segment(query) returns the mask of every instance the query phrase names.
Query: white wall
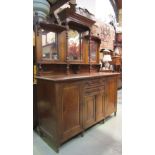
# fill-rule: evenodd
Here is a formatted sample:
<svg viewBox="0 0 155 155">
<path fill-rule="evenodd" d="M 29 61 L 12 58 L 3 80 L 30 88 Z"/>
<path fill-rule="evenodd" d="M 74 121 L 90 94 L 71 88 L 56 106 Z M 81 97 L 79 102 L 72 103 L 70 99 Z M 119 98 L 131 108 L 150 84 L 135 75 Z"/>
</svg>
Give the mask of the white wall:
<svg viewBox="0 0 155 155">
<path fill-rule="evenodd" d="M 102 21 L 107 23 L 110 20 L 109 17 L 110 14 L 114 16 L 115 18 L 115 14 L 112 6 L 111 5 L 110 1 L 108 0 L 76 0 L 77 4 L 77 6 L 83 7 L 88 9 L 90 12 L 94 14 L 96 18 Z"/>
<path fill-rule="evenodd" d="M 91 13 L 95 15 L 96 7 L 96 0 L 76 0 L 77 6 L 80 7 L 88 9 Z"/>
<path fill-rule="evenodd" d="M 105 22 L 109 22 L 110 18 L 109 19 L 109 15 L 113 15 L 114 18 L 115 16 L 115 14 L 112 6 L 109 0 L 96 0 L 96 7 L 95 14 L 96 18 L 97 18 L 102 21 Z"/>
</svg>

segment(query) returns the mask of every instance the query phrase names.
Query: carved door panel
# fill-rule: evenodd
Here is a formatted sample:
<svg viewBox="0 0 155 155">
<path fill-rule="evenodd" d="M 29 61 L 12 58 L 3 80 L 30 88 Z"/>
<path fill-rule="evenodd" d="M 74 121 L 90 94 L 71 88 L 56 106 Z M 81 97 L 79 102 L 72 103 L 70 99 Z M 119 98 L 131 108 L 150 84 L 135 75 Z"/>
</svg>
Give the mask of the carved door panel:
<svg viewBox="0 0 155 155">
<path fill-rule="evenodd" d="M 112 114 L 114 112 L 116 112 L 117 106 L 117 99 L 116 101 L 117 97 L 117 79 L 115 78 L 110 78 L 112 79 L 108 79 L 106 83 L 106 105 L 105 103 L 106 107 L 105 105 L 106 116 L 108 116 Z"/>
<path fill-rule="evenodd" d="M 61 141 L 68 139 L 70 137 L 71 137 L 77 133 L 79 133 L 82 129 L 82 113 L 80 101 L 80 88 L 79 84 L 73 83 L 71 84 L 65 84 L 62 89 L 62 98 L 61 102 L 62 110 L 62 136 L 63 140 Z"/>
<path fill-rule="evenodd" d="M 96 120 L 97 122 L 103 119 L 104 119 L 105 115 L 105 93 L 103 92 L 97 95 L 96 96 Z"/>
<path fill-rule="evenodd" d="M 94 124 L 95 122 L 95 95 L 91 96 L 85 96 L 84 99 L 84 128 L 86 128 Z"/>
</svg>

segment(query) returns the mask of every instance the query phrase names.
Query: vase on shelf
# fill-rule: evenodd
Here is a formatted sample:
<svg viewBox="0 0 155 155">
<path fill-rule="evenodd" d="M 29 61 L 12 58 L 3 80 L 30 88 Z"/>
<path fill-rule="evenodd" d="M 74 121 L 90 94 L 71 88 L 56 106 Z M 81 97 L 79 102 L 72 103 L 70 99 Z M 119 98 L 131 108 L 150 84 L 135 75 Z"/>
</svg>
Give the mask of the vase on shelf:
<svg viewBox="0 0 155 155">
<path fill-rule="evenodd" d="M 37 15 L 38 16 L 38 20 L 39 22 L 42 21 L 46 20 L 48 13 L 49 15 L 50 9 L 50 5 L 48 1 L 46 0 L 33 0 L 33 12 L 35 17 Z"/>
<path fill-rule="evenodd" d="M 59 0 L 47 0 L 52 4 L 53 4 L 57 2 Z"/>
</svg>

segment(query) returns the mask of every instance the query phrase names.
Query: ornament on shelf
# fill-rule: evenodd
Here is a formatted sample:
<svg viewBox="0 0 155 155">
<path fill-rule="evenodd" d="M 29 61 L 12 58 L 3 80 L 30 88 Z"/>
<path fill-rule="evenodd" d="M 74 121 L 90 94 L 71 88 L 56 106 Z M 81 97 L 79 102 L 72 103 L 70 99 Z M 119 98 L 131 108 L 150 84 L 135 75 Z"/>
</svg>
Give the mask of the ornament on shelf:
<svg viewBox="0 0 155 155">
<path fill-rule="evenodd" d="M 37 16 L 38 18 L 38 22 L 46 20 L 48 13 L 49 15 L 50 9 L 50 5 L 48 1 L 46 0 L 33 0 L 33 10 L 34 16 Z"/>
</svg>

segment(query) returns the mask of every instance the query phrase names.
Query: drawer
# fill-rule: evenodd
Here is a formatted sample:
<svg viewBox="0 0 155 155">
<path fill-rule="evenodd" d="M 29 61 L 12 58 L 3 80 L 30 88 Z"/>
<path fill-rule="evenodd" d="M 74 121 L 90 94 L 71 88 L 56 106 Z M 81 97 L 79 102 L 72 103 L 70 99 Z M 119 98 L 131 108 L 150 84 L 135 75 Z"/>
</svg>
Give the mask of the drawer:
<svg viewBox="0 0 155 155">
<path fill-rule="evenodd" d="M 86 82 L 85 81 L 84 87 L 85 85 L 85 88 L 91 87 L 95 87 L 104 86 L 105 84 L 105 80 L 103 79 L 96 79 L 94 80 L 90 80 Z"/>
<path fill-rule="evenodd" d="M 94 87 L 85 88 L 84 91 L 85 94 L 97 94 L 104 91 L 104 87 L 105 88 L 103 84 L 102 86 Z"/>
</svg>

